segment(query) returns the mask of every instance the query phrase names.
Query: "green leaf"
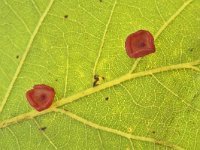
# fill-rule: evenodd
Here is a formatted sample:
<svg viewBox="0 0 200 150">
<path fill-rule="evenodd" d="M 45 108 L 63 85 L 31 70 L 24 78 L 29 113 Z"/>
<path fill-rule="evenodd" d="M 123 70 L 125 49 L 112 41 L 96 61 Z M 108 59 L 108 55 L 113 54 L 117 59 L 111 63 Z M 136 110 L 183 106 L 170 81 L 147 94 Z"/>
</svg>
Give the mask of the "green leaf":
<svg viewBox="0 0 200 150">
<path fill-rule="evenodd" d="M 0 7 L 0 97 L 0 145 L 1 149 L 81 149 L 104 149 L 108 150 L 123 149 L 147 150 L 160 149 L 186 149 L 191 150 L 200 149 L 200 73 L 200 43 L 200 0 L 178 0 L 174 1 L 160 0 L 143 0 L 139 1 L 121 0 L 75 0 L 71 1 L 57 0 L 24 0 L 20 1 L 0 0 Z M 149 30 L 155 36 L 156 53 L 152 54 L 140 59 L 131 59 L 125 54 L 124 43 L 127 35 L 141 29 Z M 33 86 L 42 83 L 55 87 L 56 97 L 51 108 L 41 112 L 32 109 L 25 98 L 25 92 Z M 94 75 L 98 75 L 101 79 L 98 86 L 93 87 Z"/>
</svg>

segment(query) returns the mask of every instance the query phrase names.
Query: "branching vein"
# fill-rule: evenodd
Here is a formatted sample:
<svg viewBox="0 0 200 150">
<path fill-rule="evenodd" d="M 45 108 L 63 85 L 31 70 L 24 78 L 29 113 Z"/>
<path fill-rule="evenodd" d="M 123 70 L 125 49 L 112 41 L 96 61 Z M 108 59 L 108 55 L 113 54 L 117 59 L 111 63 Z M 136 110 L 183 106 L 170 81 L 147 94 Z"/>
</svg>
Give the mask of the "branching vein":
<svg viewBox="0 0 200 150">
<path fill-rule="evenodd" d="M 30 50 L 33 42 L 42 24 L 42 23 L 44 20 L 52 5 L 54 1 L 55 0 L 51 0 L 48 5 L 45 11 L 39 20 L 33 33 L 31 36 L 27 46 L 24 53 L 18 66 L 9 86 L 5 95 L 3 99 L 2 103 L 0 107 L 0 111 L 1 113 L 9 97 L 15 83 L 19 75 L 23 65 Z"/>
<path fill-rule="evenodd" d="M 175 65 L 167 66 L 154 69 L 130 74 L 129 73 L 116 79 L 109 82 L 107 82 L 98 86 L 94 88 L 89 88 L 84 91 L 80 92 L 76 94 L 60 100 L 55 102 L 52 106 L 52 107 L 48 109 L 41 112 L 38 112 L 34 111 L 23 114 L 20 115 L 0 122 L 0 128 L 4 128 L 10 125 L 18 123 L 18 122 L 34 118 L 35 117 L 40 116 L 53 111 L 56 108 L 78 100 L 82 98 L 90 95 L 105 89 L 108 88 L 121 84 L 123 82 L 131 80 L 137 78 L 147 76 L 149 76 L 153 74 L 169 71 L 176 70 L 185 69 L 189 69 L 193 70 L 193 67 L 197 65 L 200 65 L 200 60 L 199 60 L 192 62 L 188 63 L 184 63 Z"/>
<path fill-rule="evenodd" d="M 115 1 L 112 8 L 108 21 L 105 27 L 105 28 L 101 42 L 98 53 L 98 55 L 95 62 L 93 70 L 93 78 L 94 76 L 96 71 L 97 65 L 99 61 L 102 51 L 105 40 L 106 35 L 108 30 L 109 25 L 111 21 L 111 19 L 113 15 L 117 2 L 117 0 L 115 0 Z"/>
<path fill-rule="evenodd" d="M 179 146 L 162 141 L 157 140 L 153 138 L 146 137 L 133 135 L 128 133 L 122 132 L 122 131 L 110 128 L 100 125 L 97 124 L 80 117 L 68 111 L 66 111 L 62 109 L 53 109 L 54 112 L 58 112 L 68 116 L 84 124 L 93 128 L 97 129 L 111 133 L 124 137 L 128 139 L 131 139 L 141 141 L 153 143 L 161 145 L 172 148 L 178 150 L 183 150 L 183 148 L 179 147 Z"/>
<path fill-rule="evenodd" d="M 200 60 L 192 62 L 162 67 L 150 70 L 138 72 L 132 74 L 141 59 L 141 58 L 136 60 L 130 72 L 125 75 L 111 81 L 105 83 L 93 88 L 89 88 L 84 91 L 55 102 L 52 107 L 48 109 L 41 112 L 32 111 L 15 117 L 4 120 L 0 123 L 0 128 L 4 128 L 10 125 L 18 123 L 18 122 L 30 119 L 52 112 L 56 112 L 61 113 L 70 117 L 86 125 L 96 129 L 112 133 L 129 139 L 136 140 L 153 143 L 161 145 L 179 150 L 183 150 L 183 148 L 173 144 L 162 141 L 157 140 L 153 138 L 138 136 L 127 133 L 114 129 L 103 126 L 97 124 L 80 117 L 68 111 L 62 109 L 58 109 L 58 107 L 62 106 L 80 99 L 100 91 L 120 84 L 123 82 L 131 80 L 137 78 L 151 75 L 165 88 L 174 95 L 178 98 L 178 95 L 162 84 L 160 82 L 153 74 L 169 71 L 181 69 L 189 69 L 200 72 L 200 69 L 195 66 L 200 64 Z M 42 24 L 54 1 L 55 0 L 50 0 L 49 4 L 39 20 L 34 31 L 31 35 L 30 39 L 21 60 L 18 66 L 5 95 L 3 99 L 2 103 L 0 107 L 0 111 L 1 113 L 9 97 L 15 83 L 19 75 L 23 65 L 30 50 L 34 40 Z M 98 62 L 100 58 L 105 40 L 106 32 L 107 34 L 109 24 L 110 24 L 113 13 L 117 3 L 117 1 L 115 1 L 112 8 L 108 21 L 105 28 L 99 49 L 98 54 L 93 70 L 93 75 L 95 75 L 96 70 Z M 183 4 L 164 24 L 158 31 L 155 36 L 155 41 L 159 36 L 176 17 L 194 0 L 189 0 Z M 49 138 L 44 133 L 44 136 L 48 139 L 55 149 L 58 149 Z M 25 23 L 25 25 L 28 31 L 28 28 Z M 99 140 L 101 141 L 101 136 Z M 66 86 L 65 89 L 66 92 Z"/>
<path fill-rule="evenodd" d="M 55 149 L 57 150 L 58 148 L 57 147 L 52 141 L 49 137 L 45 132 L 42 132 L 42 133 L 47 140 L 54 148 Z M 38 122 L 34 119 L 34 121 L 36 124 L 39 129 L 40 127 L 40 126 Z"/>
<path fill-rule="evenodd" d="M 155 41 L 156 41 L 163 31 L 174 21 L 177 17 L 189 4 L 193 2 L 193 0 L 189 0 L 183 4 L 169 19 L 164 23 L 155 35 L 154 37 Z M 134 63 L 129 73 L 132 73 L 134 71 L 141 60 L 143 58 L 138 58 Z"/>
</svg>

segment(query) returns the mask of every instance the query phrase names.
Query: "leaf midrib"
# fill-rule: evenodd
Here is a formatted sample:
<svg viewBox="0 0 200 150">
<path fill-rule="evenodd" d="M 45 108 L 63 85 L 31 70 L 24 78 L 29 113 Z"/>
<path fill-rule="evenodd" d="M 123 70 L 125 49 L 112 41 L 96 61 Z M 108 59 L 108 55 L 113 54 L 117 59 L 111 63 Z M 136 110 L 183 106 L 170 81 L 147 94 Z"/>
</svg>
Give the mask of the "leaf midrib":
<svg viewBox="0 0 200 150">
<path fill-rule="evenodd" d="M 34 36 L 30 45 L 30 47 L 29 48 L 29 43 L 26 50 L 23 56 L 25 56 L 23 61 L 22 62 L 21 66 L 19 65 L 15 73 L 16 77 L 15 79 L 15 76 L 13 77 L 14 81 L 12 87 L 9 86 L 8 95 L 7 100 L 9 96 L 13 86 L 17 77 L 19 74 L 23 64 L 30 49 L 36 35 L 39 30 L 39 27 L 38 30 Z M 191 69 L 196 70 L 198 71 L 199 69 L 194 66 L 200 64 L 199 60 L 194 62 L 189 63 L 179 64 L 181 66 L 175 65 L 171 65 L 173 66 L 177 66 L 174 68 L 173 67 L 171 68 L 172 69 L 168 68 L 170 70 L 163 70 L 166 71 L 177 69 Z M 52 107 L 52 108 L 61 106 L 70 102 L 64 101 L 67 99 L 63 99 L 59 101 L 58 101 L 57 105 L 55 102 L 55 106 Z M 178 16 L 178 15 L 187 5 L 193 1 L 194 0 L 190 0 L 186 2 L 185 2 L 183 6 L 183 9 L 180 8 L 177 12 L 179 13 L 177 15 L 176 13 L 171 17 L 175 16 L 174 18 L 176 18 L 176 15 Z M 168 25 L 167 25 L 163 28 L 162 29 L 163 25 L 158 32 L 155 37 L 157 38 L 163 31 Z M 147 71 L 142 72 L 145 74 L 143 75 L 139 75 L 138 77 L 146 76 L 151 74 L 153 73 L 146 74 L 144 72 L 146 72 Z M 100 88 L 97 92 L 101 90 L 108 88 L 105 84 L 103 84 L 105 87 L 102 86 L 102 89 Z M 126 75 L 126 80 L 123 80 L 117 84 L 120 84 L 120 83 L 128 80 L 128 74 Z M 130 79 L 137 78 L 137 73 L 135 73 L 136 77 L 130 77 Z M 108 87 L 118 85 L 114 83 L 110 86 Z M 81 98 L 82 97 L 75 99 L 71 101 L 72 102 Z M 123 76 L 117 79 L 117 80 L 121 80 L 122 77 L 125 77 Z M 91 92 L 93 93 L 89 93 L 88 95 L 95 93 L 96 92 Z M 51 0 L 53 5 L 53 1 L 55 0 Z M 0 106 L 0 112 L 2 111 Z M 174 19 L 167 23 L 170 24 L 170 22 Z M 83 93 L 88 90 L 85 90 L 85 91 L 81 93 Z M 160 73 L 158 72 L 160 71 L 156 72 L 154 73 Z M 1 127 L 1 122 L 0 124 L 0 129 Z M 46 111 L 49 112 L 53 112 L 51 111 Z M 45 114 L 47 113 L 43 113 L 41 114 Z M 117 81 L 116 80 L 112 80 L 115 81 Z M 42 23 L 41 21 L 41 23 L 40 26 Z M 18 70 L 19 67 L 19 72 Z M 83 96 L 84 97 L 87 95 Z M 159 32 L 160 30 L 160 34 Z M 140 71 L 139 73 L 141 73 Z M 62 102 L 60 103 L 58 102 Z M 34 117 L 33 115 L 32 117 Z M 23 57 L 22 58 L 23 60 Z M 21 61 L 20 62 L 21 64 Z M 176 68 L 177 67 L 179 68 Z M 12 82 L 11 83 L 12 85 Z M 63 102 L 63 105 L 62 103 Z M 3 107 L 2 108 L 3 110 Z"/>
<path fill-rule="evenodd" d="M 27 46 L 20 62 L 8 88 L 6 93 L 0 106 L 0 113 L 2 112 L 5 105 L 9 97 L 15 82 L 16 82 L 18 76 L 24 63 L 27 56 L 29 52 L 33 42 L 40 28 L 40 27 L 51 7 L 54 2 L 54 0 L 51 0 L 48 5 L 43 14 L 39 20 L 33 33 L 31 36 Z M 194 0 L 189 0 L 184 3 L 183 4 L 168 20 L 159 30 L 156 34 L 155 37 L 155 41 L 159 36 L 173 20 Z M 105 29 L 102 40 L 101 45 L 105 44 L 104 43 L 105 33 L 106 35 L 107 29 L 109 24 L 114 10 L 117 3 L 117 1 L 115 0 L 115 1 L 112 8 L 110 18 L 109 16 L 108 22 Z M 103 46 L 100 46 L 100 50 L 97 57 L 93 70 L 93 74 L 95 73 L 96 67 L 101 54 L 101 47 Z M 129 73 L 131 73 L 135 70 L 141 59 L 141 58 L 137 60 L 136 60 L 131 69 Z M 66 79 L 67 81 L 67 76 Z M 66 89 L 66 84 L 65 87 Z M 65 92 L 64 93 L 65 95 Z"/>
<path fill-rule="evenodd" d="M 41 112 L 34 111 L 32 112 L 25 113 L 9 119 L 0 122 L 0 128 L 4 128 L 9 125 L 17 123 L 24 120 L 33 118 L 37 116 L 40 116 L 53 111 L 53 109 L 73 102 L 78 100 L 82 98 L 90 95 L 105 89 L 108 88 L 115 86 L 122 83 L 123 82 L 137 78 L 147 76 L 158 73 L 176 70 L 187 69 L 193 70 L 199 72 L 200 72 L 200 69 L 197 67 L 195 66 L 200 65 L 200 60 L 197 60 L 197 61 L 186 63 L 179 64 L 175 65 L 166 66 L 149 70 L 145 71 L 143 71 L 131 74 L 127 73 L 127 74 L 116 79 L 105 83 L 93 88 L 89 88 L 83 91 L 76 94 L 63 99 L 57 101 L 48 109 Z M 195 109 L 196 111 L 200 111 L 198 108 L 192 108 Z M 191 104 L 190 107 L 192 107 Z"/>
</svg>

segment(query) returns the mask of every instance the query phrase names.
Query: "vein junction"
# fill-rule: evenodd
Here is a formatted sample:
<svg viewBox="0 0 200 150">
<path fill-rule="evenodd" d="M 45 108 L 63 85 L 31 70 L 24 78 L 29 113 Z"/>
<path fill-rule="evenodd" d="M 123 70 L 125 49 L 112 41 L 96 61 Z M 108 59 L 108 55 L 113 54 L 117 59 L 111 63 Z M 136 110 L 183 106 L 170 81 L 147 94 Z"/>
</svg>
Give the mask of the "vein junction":
<svg viewBox="0 0 200 150">
<path fill-rule="evenodd" d="M 188 69 L 193 70 L 199 72 L 199 68 L 195 66 L 200 65 L 200 60 L 198 60 L 193 62 L 185 63 L 174 65 L 167 66 L 140 72 L 130 74 L 129 72 L 125 75 L 113 80 L 93 88 L 89 88 L 84 91 L 78 93 L 67 98 L 61 99 L 62 100 L 56 102 L 48 109 L 41 112 L 34 111 L 22 114 L 15 117 L 4 120 L 0 123 L 0 128 L 4 128 L 9 126 L 21 122 L 19 121 L 23 121 L 35 118 L 35 117 L 43 115 L 52 112 L 59 112 L 63 114 L 67 115 L 83 123 L 92 127 L 98 128 L 98 129 L 109 132 L 132 139 L 151 142 L 169 147 L 179 150 L 182 150 L 182 148 L 178 146 L 171 144 L 165 143 L 167 142 L 157 141 L 156 139 L 143 137 L 136 136 L 129 134 L 113 129 L 101 126 L 86 120 L 70 112 L 67 112 L 61 109 L 58 109 L 58 107 L 62 106 L 67 104 L 78 100 L 86 96 L 88 96 L 95 93 L 108 88 L 111 87 L 121 84 L 123 82 L 131 80 L 135 78 L 137 78 L 147 76 L 152 76 L 152 74 L 155 74 L 163 72 L 177 70 L 184 69 Z"/>
<path fill-rule="evenodd" d="M 15 124 L 21 121 L 31 119 L 35 117 L 40 116 L 53 111 L 54 109 L 81 99 L 82 98 L 90 95 L 105 89 L 115 86 L 127 81 L 137 78 L 146 76 L 150 76 L 153 74 L 155 74 L 163 72 L 177 70 L 184 69 L 188 69 L 193 70 L 199 72 L 197 65 L 200 65 L 200 60 L 199 60 L 192 62 L 188 63 L 184 63 L 180 64 L 167 66 L 140 72 L 129 74 L 131 73 L 128 73 L 125 75 L 111 81 L 105 83 L 93 88 L 89 88 L 83 91 L 76 94 L 60 100 L 56 102 L 48 109 L 41 112 L 34 111 L 22 114 L 17 116 L 0 122 L 0 128 L 4 128 L 12 124 Z"/>
<path fill-rule="evenodd" d="M 80 117 L 68 111 L 67 111 L 57 108 L 64 105 L 75 101 L 107 88 L 121 84 L 121 83 L 132 79 L 151 75 L 162 72 L 175 70 L 182 69 L 189 69 L 200 72 L 200 69 L 195 66 L 200 64 L 200 60 L 188 63 L 183 63 L 181 64 L 168 66 L 154 69 L 140 72 L 132 74 L 140 60 L 140 58 L 133 66 L 130 72 L 127 74 L 111 81 L 98 86 L 94 88 L 89 88 L 82 92 L 76 94 L 67 98 L 62 99 L 59 101 L 55 102 L 53 106 L 45 111 L 39 112 L 34 111 L 22 114 L 15 117 L 4 120 L 0 123 L 0 128 L 4 128 L 9 126 L 10 125 L 18 123 L 18 122 L 28 120 L 51 112 L 55 112 L 63 114 L 68 116 L 82 123 L 94 128 L 104 131 L 108 132 L 125 137 L 129 139 L 144 141 L 153 143 L 179 150 L 183 150 L 184 149 L 176 145 L 167 143 L 163 141 L 159 141 L 155 139 L 146 137 L 137 136 L 122 132 L 115 129 L 110 128 L 99 125 L 87 120 Z M 0 112 L 1 112 L 4 106 L 4 105 L 8 98 L 14 83 L 21 69 L 23 63 L 30 49 L 32 43 L 36 34 L 38 31 L 41 24 L 50 8 L 53 3 L 54 0 L 51 0 L 49 5 L 46 10 L 44 14 L 39 21 L 39 22 L 31 38 L 20 65 L 19 66 L 11 83 L 8 91 L 4 99 L 3 104 L 0 108 Z M 155 40 L 172 21 L 183 11 L 186 6 L 190 4 L 193 0 L 188 0 L 179 10 L 172 16 L 171 16 L 167 22 L 163 25 L 155 36 Z M 101 50 L 103 44 L 104 44 L 105 35 L 104 34 L 100 48 L 100 50 L 93 72 L 95 72 L 96 67 L 96 63 L 97 63 L 101 53 L 102 48 Z M 109 20 L 104 33 L 105 34 L 106 34 L 108 25 L 109 25 L 116 3 L 117 2 L 114 3 Z"/>
</svg>

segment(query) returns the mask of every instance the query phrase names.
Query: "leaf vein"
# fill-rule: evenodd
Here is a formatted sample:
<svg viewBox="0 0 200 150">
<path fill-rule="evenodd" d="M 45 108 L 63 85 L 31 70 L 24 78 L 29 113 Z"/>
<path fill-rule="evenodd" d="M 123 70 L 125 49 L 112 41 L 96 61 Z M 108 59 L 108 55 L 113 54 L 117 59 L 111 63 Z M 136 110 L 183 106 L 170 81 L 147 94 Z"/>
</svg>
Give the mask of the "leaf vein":
<svg viewBox="0 0 200 150">
<path fill-rule="evenodd" d="M 170 88 L 165 85 L 158 79 L 157 78 L 156 76 L 152 74 L 152 77 L 164 88 L 173 95 L 179 99 L 185 104 L 189 107 L 195 109 L 195 110 L 200 112 L 200 110 L 197 108 L 192 107 L 192 105 L 187 102 L 177 94 L 170 89 Z"/>
<path fill-rule="evenodd" d="M 169 143 L 164 141 L 160 141 L 153 138 L 148 137 L 138 136 L 123 132 L 119 130 L 107 127 L 94 123 L 72 113 L 68 111 L 62 110 L 64 109 L 58 109 L 56 108 L 52 110 L 55 112 L 57 112 L 68 116 L 84 124 L 93 128 L 97 129 L 111 133 L 124 137 L 128 139 L 131 139 L 140 141 L 153 143 L 168 147 L 178 150 L 184 150 L 183 148 L 178 146 L 174 144 Z"/>
<path fill-rule="evenodd" d="M 193 62 L 187 63 L 185 63 L 174 65 L 162 67 L 150 70 L 139 72 L 133 74 L 129 74 L 129 73 L 119 78 L 105 83 L 98 86 L 94 88 L 89 88 L 84 91 L 80 92 L 76 94 L 63 99 L 55 102 L 50 108 L 40 112 L 34 111 L 22 114 L 15 117 L 4 120 L 0 122 L 0 128 L 4 128 L 10 125 L 18 123 L 18 122 L 30 119 L 32 119 L 35 117 L 43 115 L 53 111 L 56 107 L 59 107 L 69 103 L 71 103 L 80 99 L 81 98 L 85 97 L 100 91 L 117 85 L 122 83 L 123 82 L 133 79 L 146 76 L 149 76 L 153 74 L 169 71 L 181 69 L 192 69 L 192 66 L 199 65 L 200 65 L 200 60 L 198 60 Z"/>
<path fill-rule="evenodd" d="M 114 12 L 117 2 L 117 0 L 115 0 L 115 1 L 112 8 L 110 15 L 108 19 L 108 21 L 105 27 L 105 28 L 102 39 L 101 38 L 101 43 L 98 51 L 98 55 L 95 62 L 93 70 L 92 74 L 93 72 L 93 78 L 94 76 L 96 71 L 97 65 L 99 61 L 102 51 L 104 43 L 105 43 L 105 39 L 108 29 L 109 26 Z"/>
<path fill-rule="evenodd" d="M 56 145 L 53 143 L 49 137 L 45 132 L 41 131 L 42 132 L 42 136 L 43 134 L 44 136 L 51 145 L 57 150 L 58 149 Z M 34 119 L 34 121 L 38 128 L 40 128 L 40 126 L 38 122 Z"/>
<path fill-rule="evenodd" d="M 0 114 L 3 110 L 4 106 L 6 103 L 9 97 L 15 83 L 17 79 L 17 78 L 19 75 L 23 65 L 29 52 L 33 42 L 39 30 L 41 25 L 50 9 L 54 1 L 55 0 L 51 0 L 48 5 L 46 9 L 43 14 L 39 20 L 33 33 L 31 36 L 27 46 L 23 55 L 21 59 L 14 75 L 10 83 L 6 93 L 3 99 L 2 103 L 0 107 Z"/>
<path fill-rule="evenodd" d="M 4 2 L 16 16 L 21 22 L 23 24 L 30 35 L 32 34 L 26 23 L 24 21 L 12 7 L 6 0 L 4 0 Z"/>
<path fill-rule="evenodd" d="M 101 144 L 102 150 L 106 150 L 105 149 L 103 145 L 103 143 L 100 132 L 101 131 L 97 130 L 100 143 Z"/>
<path fill-rule="evenodd" d="M 31 0 L 32 3 L 34 7 L 38 13 L 40 16 L 41 14 L 41 12 L 38 7 L 34 0 Z"/>
<path fill-rule="evenodd" d="M 8 127 L 9 132 L 12 134 L 15 139 L 17 143 L 18 149 L 19 150 L 21 149 L 19 143 L 19 139 L 18 141 L 17 137 L 13 131 Z"/>
<path fill-rule="evenodd" d="M 183 3 L 183 4 L 170 18 L 163 24 L 155 35 L 155 37 L 154 35 L 155 41 L 156 41 L 163 31 L 174 21 L 177 17 L 187 6 L 193 2 L 193 0 L 188 0 L 187 2 Z M 142 58 L 138 58 L 134 63 L 129 73 L 131 73 L 135 70 Z"/>
</svg>

